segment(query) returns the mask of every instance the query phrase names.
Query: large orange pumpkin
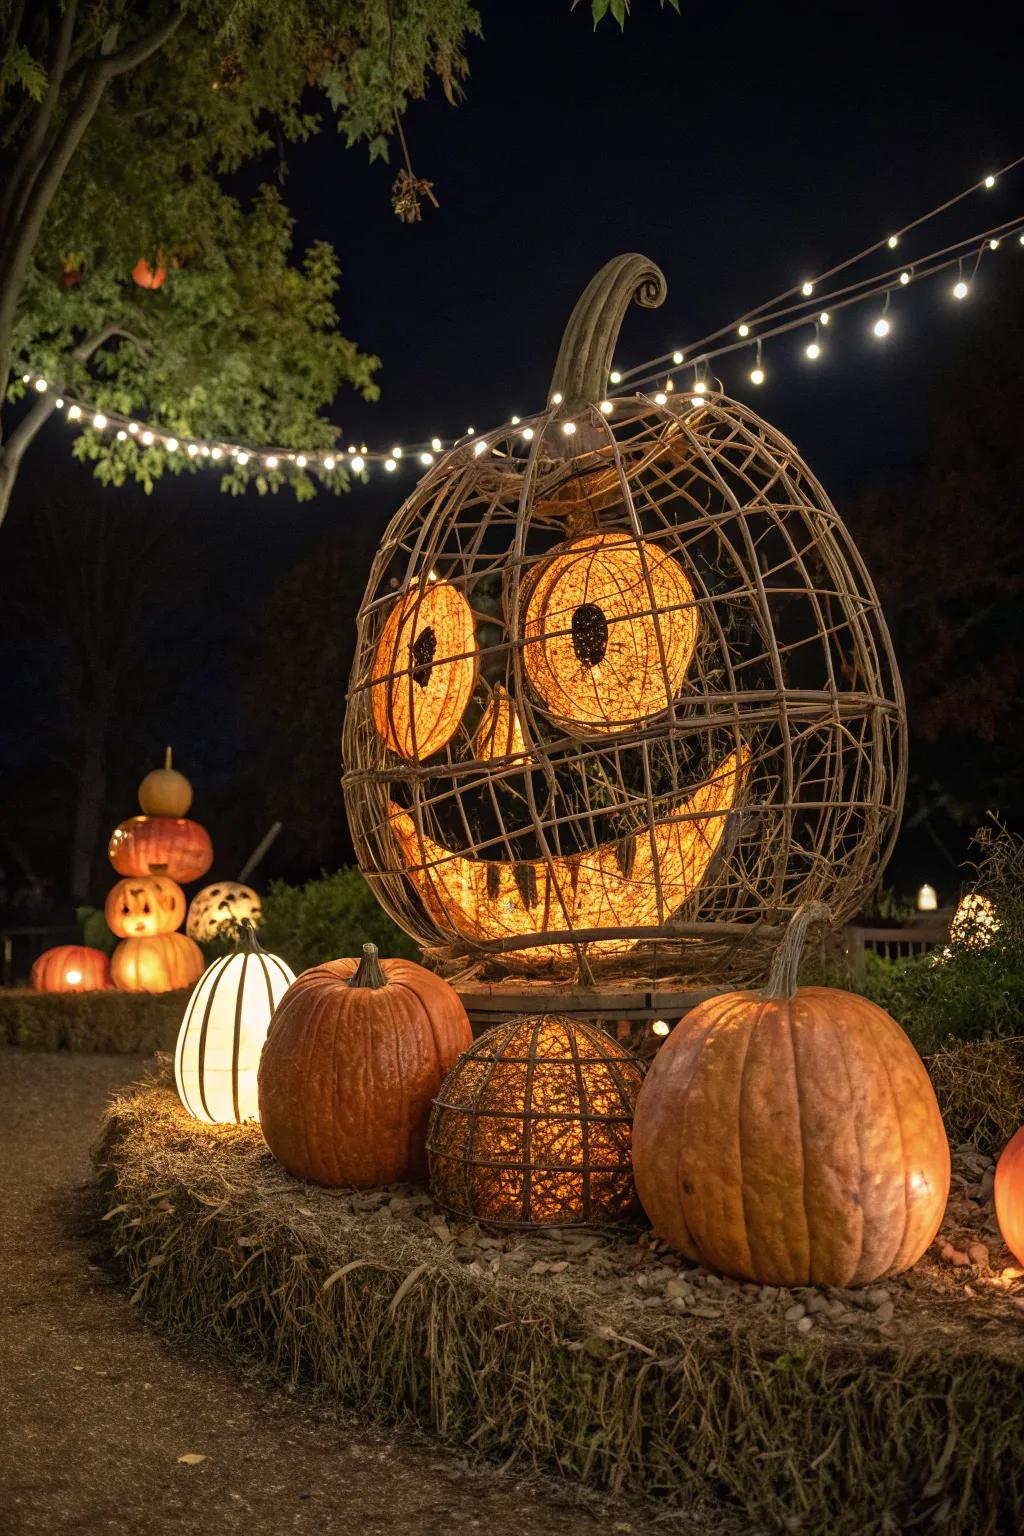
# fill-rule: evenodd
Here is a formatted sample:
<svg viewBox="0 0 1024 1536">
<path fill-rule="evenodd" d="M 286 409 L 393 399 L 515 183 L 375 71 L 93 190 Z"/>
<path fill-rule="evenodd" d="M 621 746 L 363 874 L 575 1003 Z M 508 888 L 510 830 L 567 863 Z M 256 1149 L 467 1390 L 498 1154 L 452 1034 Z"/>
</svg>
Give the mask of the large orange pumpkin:
<svg viewBox="0 0 1024 1536">
<path fill-rule="evenodd" d="M 78 993 L 111 988 L 110 968 L 107 956 L 100 950 L 88 946 L 66 945 L 49 949 L 37 957 L 30 971 L 30 986 L 37 991 L 51 993 Z"/>
<path fill-rule="evenodd" d="M 119 937 L 143 937 L 173 931 L 179 927 L 185 915 L 186 905 L 184 893 L 176 882 L 165 876 L 145 876 L 125 877 L 116 883 L 107 896 L 104 911 L 106 921 L 112 932 Z"/>
<path fill-rule="evenodd" d="M 638 1094 L 632 1142 L 637 1191 L 657 1234 L 689 1257 L 743 1279 L 781 1285 L 858 1285 L 904 1269 L 917 1261 L 936 1234 L 949 1193 L 949 1148 L 934 1092 L 924 1065 L 900 1026 L 878 1006 L 854 994 L 822 987 L 795 988 L 796 971 L 808 924 L 828 914 L 817 902 L 799 909 L 783 942 L 765 993 L 735 992 L 707 999 L 681 1021 L 661 1049 Z"/>
<path fill-rule="evenodd" d="M 376 945 L 366 944 L 361 961 L 340 959 L 304 972 L 285 994 L 273 1017 L 259 1066 L 259 1111 L 263 1134 L 275 1157 L 292 1175 L 323 1184 L 366 1188 L 406 1180 L 425 1183 L 427 1172 L 426 1139 L 431 1106 L 448 1071 L 472 1041 L 469 1022 L 459 997 L 444 980 L 406 959 L 378 960 Z"/>
<path fill-rule="evenodd" d="M 208 871 L 213 861 L 212 843 L 206 830 L 196 822 L 179 817 L 149 816 L 139 815 L 122 822 L 113 832 L 108 847 L 110 862 L 119 874 L 130 876 L 161 874 L 183 884 L 196 880 Z"/>
<path fill-rule="evenodd" d="M 1000 1231 L 1007 1246 L 1020 1264 L 1024 1265 L 1024 1126 L 1015 1133 L 1000 1156 L 996 1170 L 994 1188 L 995 1210 Z"/>
<path fill-rule="evenodd" d="M 116 988 L 131 992 L 160 993 L 192 987 L 203 973 L 204 959 L 198 945 L 183 933 L 171 932 L 145 937 L 123 939 L 116 948 L 111 959 L 111 975 Z"/>
</svg>

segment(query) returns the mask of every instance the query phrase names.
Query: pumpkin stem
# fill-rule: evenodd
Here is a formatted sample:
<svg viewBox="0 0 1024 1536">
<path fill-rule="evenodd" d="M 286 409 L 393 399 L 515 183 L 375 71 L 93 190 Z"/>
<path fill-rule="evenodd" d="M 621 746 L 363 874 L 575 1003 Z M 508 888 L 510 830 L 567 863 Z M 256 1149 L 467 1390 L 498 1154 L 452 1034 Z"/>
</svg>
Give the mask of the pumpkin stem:
<svg viewBox="0 0 1024 1536">
<path fill-rule="evenodd" d="M 236 942 L 236 949 L 246 949 L 253 953 L 262 952 L 262 947 L 259 942 L 254 924 L 247 917 L 240 920 L 238 936 Z"/>
<path fill-rule="evenodd" d="M 165 757 L 164 768 L 168 771 L 172 770 L 172 748 L 169 744 L 165 749 Z"/>
<path fill-rule="evenodd" d="M 795 910 L 774 958 L 767 985 L 762 995 L 768 999 L 793 997 L 797 990 L 797 976 L 808 932 L 812 926 L 830 921 L 831 915 L 828 907 L 820 901 L 812 900 L 801 905 Z"/>
<path fill-rule="evenodd" d="M 349 987 L 378 989 L 387 986 L 387 979 L 382 969 L 378 956 L 378 947 L 372 943 L 365 943 L 362 947 L 362 955 L 355 973 L 346 981 Z"/>
<path fill-rule="evenodd" d="M 611 260 L 593 277 L 576 304 L 564 333 L 554 371 L 549 396 L 561 393 L 560 415 L 572 414 L 605 398 L 620 329 L 630 302 L 652 309 L 662 304 L 667 292 L 667 283 L 661 270 L 649 259 L 639 254 L 625 254 Z"/>
</svg>

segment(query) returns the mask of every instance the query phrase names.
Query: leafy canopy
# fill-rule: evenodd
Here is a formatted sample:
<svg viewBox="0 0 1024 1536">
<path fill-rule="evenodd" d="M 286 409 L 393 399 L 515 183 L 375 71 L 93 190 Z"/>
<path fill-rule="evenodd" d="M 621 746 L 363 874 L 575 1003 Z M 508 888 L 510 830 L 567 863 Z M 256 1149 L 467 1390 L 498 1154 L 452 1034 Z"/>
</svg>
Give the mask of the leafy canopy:
<svg viewBox="0 0 1024 1536">
<path fill-rule="evenodd" d="M 27 239 L 30 248 L 20 276 L 8 254 L 0 263 L 0 299 L 17 285 L 9 328 L 0 323 L 0 371 L 10 377 L 9 400 L 24 394 L 21 368 L 37 370 L 106 409 L 149 418 L 180 437 L 240 439 L 287 448 L 331 446 L 337 430 L 320 414 L 344 385 L 373 400 L 376 361 L 338 331 L 338 257 L 324 241 L 295 253 L 292 218 L 278 188 L 267 183 L 245 199 L 232 186 L 245 163 L 334 126 L 349 145 L 365 143 L 371 156 L 385 156 L 398 116 L 436 80 L 453 103 L 466 73 L 464 42 L 480 28 L 468 0 L 52 0 L 33 6 L 0 0 L 0 183 L 5 186 L 4 251 Z M 148 488 L 163 471 L 194 468 L 187 454 L 89 429 L 76 442 L 78 456 L 94 461 L 100 479 L 117 484 L 132 476 Z M 55 154 L 83 111 L 86 86 L 105 66 L 167 33 L 150 57 L 108 80 L 34 230 L 24 226 L 41 191 L 37 161 Z M 262 491 L 283 481 L 260 465 L 232 466 L 222 484 L 240 491 L 251 477 Z M 131 280 L 139 259 L 167 273 L 161 286 L 147 290 Z M 300 497 L 313 493 L 308 475 L 292 470 L 288 476 Z"/>
</svg>

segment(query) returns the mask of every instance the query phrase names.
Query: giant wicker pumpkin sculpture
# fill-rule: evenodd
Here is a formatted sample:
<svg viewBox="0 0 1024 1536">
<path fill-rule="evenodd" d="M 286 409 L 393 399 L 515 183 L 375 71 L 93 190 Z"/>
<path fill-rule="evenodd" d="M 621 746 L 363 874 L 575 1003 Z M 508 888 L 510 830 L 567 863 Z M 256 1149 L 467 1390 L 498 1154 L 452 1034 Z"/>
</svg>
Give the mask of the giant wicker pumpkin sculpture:
<svg viewBox="0 0 1024 1536">
<path fill-rule="evenodd" d="M 206 873 L 213 861 L 213 849 L 209 835 L 199 823 L 180 817 L 138 815 L 120 823 L 111 836 L 107 855 L 118 874 L 130 876 L 162 874 L 181 884 L 188 884 Z"/>
<path fill-rule="evenodd" d="M 796 973 L 808 924 L 828 911 L 810 902 L 792 920 L 763 993 L 733 992 L 709 998 L 680 1021 L 654 1060 L 638 1096 L 633 1135 L 634 1170 L 639 1197 L 658 1234 L 686 1255 L 746 1280 L 785 1286 L 864 1284 L 915 1263 L 935 1236 L 947 1202 L 951 1156 L 928 1071 L 899 1025 L 874 1003 L 853 994 L 822 987 L 796 988 Z"/>
<path fill-rule="evenodd" d="M 905 774 L 903 700 L 885 623 L 863 564 L 834 508 L 791 444 L 749 409 L 717 394 L 634 394 L 604 401 L 617 333 L 629 301 L 659 305 L 666 290 L 661 272 L 640 256 L 625 256 L 599 272 L 576 307 L 561 347 L 548 411 L 460 443 L 422 479 L 383 537 L 361 608 L 343 741 L 345 802 L 359 862 L 385 909 L 441 962 L 487 959 L 494 968 L 590 973 L 653 964 L 685 974 L 753 976 L 766 964 L 772 916 L 814 896 L 827 901 L 839 922 L 852 913 L 885 858 L 899 819 Z"/>
<path fill-rule="evenodd" d="M 259 1118 L 270 1150 L 291 1174 L 322 1184 L 370 1187 L 402 1180 L 425 1182 L 427 1175 L 426 1138 L 431 1105 L 448 1071 L 472 1039 L 468 1018 L 456 993 L 446 982 L 409 960 L 379 960 L 375 945 L 365 944 L 361 960 L 340 959 L 304 972 L 288 991 L 274 1014 L 259 1065 Z"/>
</svg>

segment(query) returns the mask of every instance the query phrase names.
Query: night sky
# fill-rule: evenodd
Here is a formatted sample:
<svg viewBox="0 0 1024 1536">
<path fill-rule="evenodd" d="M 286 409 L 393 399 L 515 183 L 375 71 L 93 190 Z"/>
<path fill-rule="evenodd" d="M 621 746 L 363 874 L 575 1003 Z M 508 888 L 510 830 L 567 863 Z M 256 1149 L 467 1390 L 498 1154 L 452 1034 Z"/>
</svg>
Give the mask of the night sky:
<svg viewBox="0 0 1024 1536">
<path fill-rule="evenodd" d="M 481 5 L 485 37 L 471 44 L 466 100 L 454 111 L 436 90 L 407 114 L 406 131 L 416 173 L 433 181 L 441 206 L 410 227 L 395 219 L 388 194 L 398 163 L 368 165 L 362 148 L 347 152 L 331 128 L 310 145 L 290 149 L 284 193 L 299 219 L 298 244 L 325 237 L 338 248 L 343 272 L 339 306 L 343 333 L 382 358 L 380 404 L 340 398 L 332 413 L 346 442 L 365 438 L 371 447 L 490 426 L 542 405 L 563 325 L 581 288 L 603 261 L 624 250 L 642 251 L 662 266 L 670 289 L 663 309 L 629 316 L 618 356 L 624 366 L 685 343 L 916 216 L 1022 150 L 1019 53 L 1005 44 L 1006 7 L 975 5 L 955 15 L 924 7 L 804 6 L 707 8 L 682 0 L 682 17 L 637 0 L 624 35 L 607 20 L 595 35 L 586 3 L 570 14 L 567 0 Z M 69 427 L 54 419 L 19 482 L 9 523 L 0 533 L 0 565 L 13 590 L 33 556 L 28 524 L 44 499 L 73 519 L 79 506 L 117 496 L 146 529 L 170 515 L 191 540 L 195 568 L 155 600 L 180 672 L 173 698 L 153 710 L 153 760 L 172 728 L 180 756 L 196 770 L 198 814 L 204 772 L 213 796 L 229 782 L 234 755 L 229 684 L 222 661 L 280 576 L 339 527 L 350 530 L 353 562 L 365 562 L 412 479 L 411 466 L 344 497 L 221 499 L 213 475 L 161 482 L 153 493 L 104 491 L 68 456 Z M 1014 246 L 984 264 L 968 305 L 950 304 L 944 280 L 914 291 L 897 308 L 894 335 L 883 347 L 869 337 L 867 312 L 855 309 L 835 327 L 827 357 L 811 370 L 793 336 L 768 347 L 769 383 L 758 392 L 744 381 L 752 359 L 729 360 L 719 369 L 725 388 L 752 403 L 793 439 L 840 506 L 878 482 L 905 474 L 919 454 L 934 376 L 971 322 L 971 307 L 994 301 L 1003 263 L 1022 259 Z M 37 646 L 29 658 L 9 622 L 4 629 L 6 707 L 0 746 L 21 786 L 34 771 L 32 732 L 19 726 L 20 701 L 56 675 Z M 1024 210 L 1020 172 L 905 246 L 905 258 Z M 134 783 L 150 762 L 123 764 L 125 782 Z M 337 736 L 345 681 L 338 678 L 339 717 L 323 728 Z"/>
</svg>

